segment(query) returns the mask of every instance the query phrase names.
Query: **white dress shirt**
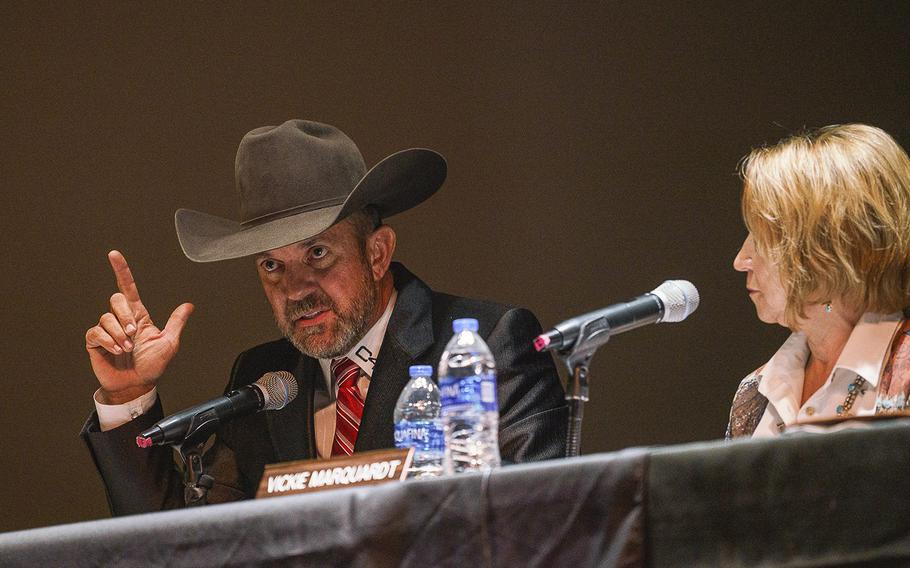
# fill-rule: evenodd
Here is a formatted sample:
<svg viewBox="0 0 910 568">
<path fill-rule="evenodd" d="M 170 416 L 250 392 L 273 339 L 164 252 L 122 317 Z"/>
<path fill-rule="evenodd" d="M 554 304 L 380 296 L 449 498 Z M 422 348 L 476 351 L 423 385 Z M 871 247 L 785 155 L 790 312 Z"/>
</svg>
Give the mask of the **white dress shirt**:
<svg viewBox="0 0 910 568">
<path fill-rule="evenodd" d="M 839 417 L 837 407 L 844 404 L 850 386 L 859 377 L 865 380 L 849 411 L 852 416 L 874 415 L 876 406 L 876 389 L 894 337 L 903 318 L 902 312 L 887 315 L 867 313 L 862 316 L 851 333 L 831 373 L 823 385 L 801 406 L 805 368 L 810 353 L 805 335 L 800 332 L 793 333 L 762 369 L 756 372 L 761 375 L 757 391 L 768 399 L 768 404 L 752 437 L 777 436 L 785 427 L 801 422 Z"/>
<path fill-rule="evenodd" d="M 397 291 L 394 290 L 383 314 L 358 343 L 344 356 L 355 362 L 360 368 L 360 374 L 357 383 L 358 389 L 363 399 L 366 400 L 375 362 L 382 344 L 390 317 L 397 299 Z M 333 401 L 328 405 L 315 411 L 314 416 L 314 422 L 317 452 L 320 458 L 326 458 L 331 457 L 335 428 L 336 405 L 334 400 L 337 395 L 337 388 L 331 375 L 331 359 L 319 359 L 328 392 L 331 392 Z"/>
<path fill-rule="evenodd" d="M 381 347 L 389 321 L 397 299 L 397 291 L 393 289 L 392 294 L 382 315 L 358 343 L 345 355 L 359 366 L 361 371 L 357 384 L 362 397 L 366 399 L 376 357 Z M 99 402 L 99 388 L 93 396 L 101 430 L 106 431 L 116 428 L 145 413 L 152 407 L 157 399 L 157 388 L 153 389 L 147 393 L 126 403 L 117 405 L 107 405 Z M 318 359 L 322 370 L 327 392 L 332 393 L 332 402 L 316 411 L 314 417 L 315 436 L 318 455 L 323 458 L 330 458 L 335 430 L 335 400 L 337 389 L 332 378 L 330 369 L 331 359 Z"/>
</svg>

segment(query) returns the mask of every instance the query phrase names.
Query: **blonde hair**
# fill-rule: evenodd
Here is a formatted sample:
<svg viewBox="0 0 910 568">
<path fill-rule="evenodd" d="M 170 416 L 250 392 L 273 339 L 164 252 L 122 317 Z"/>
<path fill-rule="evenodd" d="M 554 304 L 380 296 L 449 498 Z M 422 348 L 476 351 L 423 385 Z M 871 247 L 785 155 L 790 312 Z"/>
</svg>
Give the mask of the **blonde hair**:
<svg viewBox="0 0 910 568">
<path fill-rule="evenodd" d="M 881 313 L 897 312 L 910 304 L 910 157 L 884 130 L 861 124 L 826 126 L 806 134 L 789 137 L 772 146 L 753 150 L 741 163 L 740 172 L 744 182 L 741 214 L 758 250 L 778 266 L 787 297 L 786 318 L 788 325 L 795 326 L 809 304 L 841 299 L 852 308 Z"/>
</svg>

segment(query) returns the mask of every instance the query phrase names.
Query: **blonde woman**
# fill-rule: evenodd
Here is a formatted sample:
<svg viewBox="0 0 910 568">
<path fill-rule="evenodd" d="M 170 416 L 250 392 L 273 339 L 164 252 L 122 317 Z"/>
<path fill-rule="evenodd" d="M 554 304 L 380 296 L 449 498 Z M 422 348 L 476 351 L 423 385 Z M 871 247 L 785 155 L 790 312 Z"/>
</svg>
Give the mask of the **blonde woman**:
<svg viewBox="0 0 910 568">
<path fill-rule="evenodd" d="M 825 127 L 808 134 L 790 137 L 771 147 L 757 149 L 745 158 L 740 171 L 744 181 L 742 212 L 749 233 L 732 266 L 745 274 L 745 285 L 761 321 L 784 326 L 793 332 L 768 362 L 740 382 L 733 403 L 726 437 L 777 435 L 788 426 L 802 421 L 899 412 L 907 408 L 910 389 L 910 307 L 910 160 L 904 150 L 883 130 L 866 125 L 852 124 Z"/>
</svg>

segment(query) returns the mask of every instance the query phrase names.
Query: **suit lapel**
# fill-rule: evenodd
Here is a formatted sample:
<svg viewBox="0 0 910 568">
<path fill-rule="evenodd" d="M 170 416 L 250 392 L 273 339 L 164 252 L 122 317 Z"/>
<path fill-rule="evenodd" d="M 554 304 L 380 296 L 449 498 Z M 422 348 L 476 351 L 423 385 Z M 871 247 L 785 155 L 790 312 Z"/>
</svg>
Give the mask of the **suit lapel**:
<svg viewBox="0 0 910 568">
<path fill-rule="evenodd" d="M 409 379 L 408 366 L 419 363 L 433 365 L 433 361 L 418 361 L 419 356 L 425 353 L 433 342 L 432 319 L 432 301 L 430 289 L 398 263 L 393 263 L 392 269 L 398 296 L 375 365 L 363 413 L 355 451 L 394 447 L 392 418 L 398 397 Z"/>
<path fill-rule="evenodd" d="M 294 363 L 288 364 L 286 369 L 294 374 L 298 382 L 298 395 L 292 403 L 280 411 L 266 412 L 266 416 L 269 432 L 278 462 L 316 458 L 314 427 L 313 428 L 314 388 L 315 381 L 322 381 L 321 370 L 316 359 L 300 355 Z"/>
<path fill-rule="evenodd" d="M 760 368 L 749 377 L 743 380 L 734 396 L 726 435 L 727 439 L 738 437 L 747 437 L 752 435 L 760 422 L 768 403 L 768 399 L 757 390 L 761 379 Z"/>
</svg>

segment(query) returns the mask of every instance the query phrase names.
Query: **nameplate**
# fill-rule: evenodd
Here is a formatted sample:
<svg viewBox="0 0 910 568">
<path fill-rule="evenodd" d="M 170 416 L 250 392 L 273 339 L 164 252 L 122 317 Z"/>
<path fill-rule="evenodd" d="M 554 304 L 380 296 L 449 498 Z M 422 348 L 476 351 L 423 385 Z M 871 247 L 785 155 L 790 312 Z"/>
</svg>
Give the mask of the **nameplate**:
<svg viewBox="0 0 910 568">
<path fill-rule="evenodd" d="M 346 487 L 356 487 L 405 480 L 413 455 L 413 448 L 403 449 L 378 450 L 325 460 L 303 460 L 267 465 L 265 469 L 255 498 L 272 497 Z"/>
</svg>

